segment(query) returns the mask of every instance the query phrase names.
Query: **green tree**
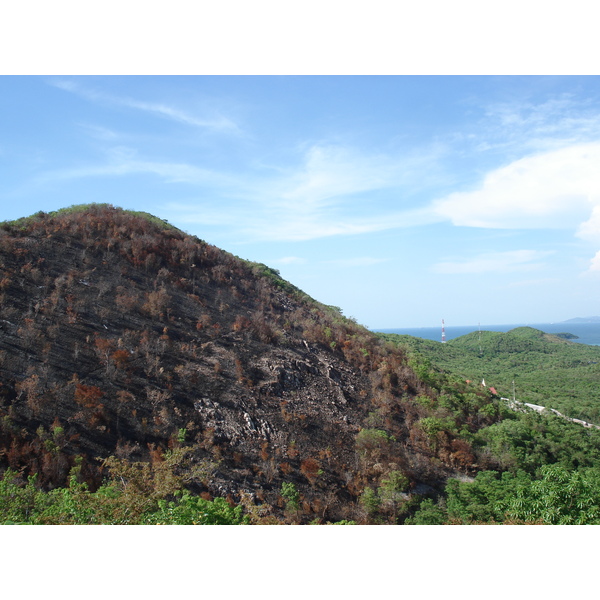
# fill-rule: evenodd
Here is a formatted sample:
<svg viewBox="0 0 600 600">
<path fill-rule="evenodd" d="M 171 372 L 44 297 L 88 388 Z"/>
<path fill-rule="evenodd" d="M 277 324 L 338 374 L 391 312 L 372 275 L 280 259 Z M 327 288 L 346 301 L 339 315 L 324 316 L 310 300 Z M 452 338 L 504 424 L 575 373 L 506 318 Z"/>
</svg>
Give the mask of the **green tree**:
<svg viewBox="0 0 600 600">
<path fill-rule="evenodd" d="M 518 489 L 508 508 L 508 516 L 514 519 L 529 522 L 538 522 L 563 525 L 576 524 L 600 524 L 600 472 L 596 469 L 588 469 L 574 472 L 570 472 L 563 467 L 556 465 L 549 465 L 541 468 L 542 478 Z"/>
<path fill-rule="evenodd" d="M 432 499 L 429 498 L 422 501 L 418 510 L 413 517 L 406 519 L 405 524 L 408 525 L 441 525 L 446 523 L 447 519 L 446 511 L 440 506 L 435 504 Z"/>
<path fill-rule="evenodd" d="M 450 521 L 464 524 L 492 522 L 503 522 L 506 518 L 506 514 L 509 504 L 519 487 L 530 485 L 532 477 L 521 470 L 515 474 L 507 472 L 501 474 L 495 471 L 485 471 L 478 473 L 473 482 L 463 482 L 456 479 L 449 479 L 445 491 L 448 516 Z"/>
<path fill-rule="evenodd" d="M 379 511 L 382 503 L 381 499 L 375 491 L 371 487 L 365 488 L 360 497 L 360 504 L 362 505 L 369 517 L 375 517 Z"/>
<path fill-rule="evenodd" d="M 283 498 L 287 500 L 286 509 L 297 511 L 299 509 L 300 495 L 294 483 L 292 482 L 283 482 L 281 488 L 281 494 Z"/>
</svg>

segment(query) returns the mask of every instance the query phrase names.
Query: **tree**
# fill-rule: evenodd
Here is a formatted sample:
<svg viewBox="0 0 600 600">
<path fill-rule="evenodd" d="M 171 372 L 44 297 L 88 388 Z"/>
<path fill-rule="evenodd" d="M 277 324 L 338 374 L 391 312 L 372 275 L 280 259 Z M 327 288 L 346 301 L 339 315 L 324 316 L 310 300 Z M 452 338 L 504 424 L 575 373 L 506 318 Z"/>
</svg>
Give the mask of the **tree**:
<svg viewBox="0 0 600 600">
<path fill-rule="evenodd" d="M 433 500 L 429 498 L 422 501 L 419 509 L 412 518 L 406 519 L 405 524 L 408 525 L 444 525 L 447 519 L 446 511 L 438 505 L 434 504 Z"/>
<path fill-rule="evenodd" d="M 375 491 L 371 487 L 366 487 L 362 493 L 360 497 L 360 504 L 362 505 L 368 516 L 372 518 L 376 516 L 380 509 L 382 503 L 381 499 Z"/>
<path fill-rule="evenodd" d="M 286 509 L 297 511 L 299 509 L 300 495 L 294 483 L 292 482 L 287 482 L 283 481 L 281 488 L 281 496 L 287 501 L 286 505 Z"/>
<path fill-rule="evenodd" d="M 528 522 L 538 522 L 563 525 L 574 524 L 600 524 L 600 472 L 596 469 L 588 469 L 572 472 L 558 465 L 549 465 L 542 468 L 542 478 L 518 489 L 516 495 L 509 505 L 507 514 L 511 518 Z"/>
</svg>

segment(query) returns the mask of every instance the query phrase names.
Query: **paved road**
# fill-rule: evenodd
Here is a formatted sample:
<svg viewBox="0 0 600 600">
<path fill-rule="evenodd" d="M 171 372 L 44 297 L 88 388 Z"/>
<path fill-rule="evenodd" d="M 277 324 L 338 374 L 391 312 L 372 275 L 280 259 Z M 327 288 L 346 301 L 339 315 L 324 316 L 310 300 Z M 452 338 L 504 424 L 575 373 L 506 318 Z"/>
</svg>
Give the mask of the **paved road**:
<svg viewBox="0 0 600 600">
<path fill-rule="evenodd" d="M 548 410 L 561 417 L 567 420 L 572 422 L 577 423 L 585 427 L 592 428 L 600 429 L 600 426 L 586 422 L 582 420 L 568 417 L 556 410 L 551 408 L 549 409 L 543 406 L 529 403 L 524 403 L 506 398 L 501 399 L 508 401 L 509 407 L 518 410 L 519 407 L 516 405 L 529 407 L 537 412 L 542 412 Z"/>
</svg>

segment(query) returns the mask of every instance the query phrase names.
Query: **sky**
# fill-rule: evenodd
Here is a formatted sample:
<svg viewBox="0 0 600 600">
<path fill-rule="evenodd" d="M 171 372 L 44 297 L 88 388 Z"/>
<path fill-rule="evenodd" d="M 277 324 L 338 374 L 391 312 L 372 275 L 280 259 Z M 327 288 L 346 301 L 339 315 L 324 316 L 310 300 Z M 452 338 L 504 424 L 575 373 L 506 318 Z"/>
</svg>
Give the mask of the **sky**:
<svg viewBox="0 0 600 600">
<path fill-rule="evenodd" d="M 344 314 L 373 329 L 450 325 L 545 323 L 600 314 L 600 78 L 596 76 L 413 76 L 409 75 L 237 76 L 20 76 L 0 75 L 0 221 L 93 201 L 151 213 L 194 235 L 245 259 L 266 263 L 320 302 L 341 307 Z"/>
</svg>

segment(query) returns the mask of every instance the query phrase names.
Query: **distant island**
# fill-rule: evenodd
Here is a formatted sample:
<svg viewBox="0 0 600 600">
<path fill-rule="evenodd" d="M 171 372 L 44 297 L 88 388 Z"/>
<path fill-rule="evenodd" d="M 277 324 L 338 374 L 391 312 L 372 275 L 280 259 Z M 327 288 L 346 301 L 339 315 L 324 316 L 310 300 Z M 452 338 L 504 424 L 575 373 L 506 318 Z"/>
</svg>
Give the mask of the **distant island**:
<svg viewBox="0 0 600 600">
<path fill-rule="evenodd" d="M 562 322 L 564 323 L 600 323 L 600 316 L 592 316 L 588 317 L 577 317 Z"/>
<path fill-rule="evenodd" d="M 575 339 L 579 339 L 579 336 L 575 335 L 571 333 L 565 333 L 557 333 L 551 334 L 557 337 L 563 339 L 571 340 Z"/>
</svg>

